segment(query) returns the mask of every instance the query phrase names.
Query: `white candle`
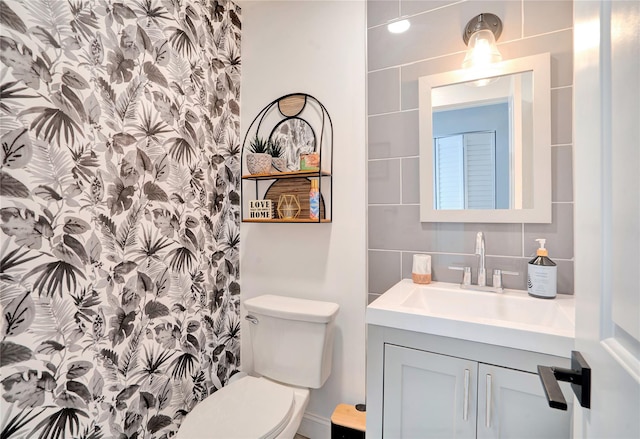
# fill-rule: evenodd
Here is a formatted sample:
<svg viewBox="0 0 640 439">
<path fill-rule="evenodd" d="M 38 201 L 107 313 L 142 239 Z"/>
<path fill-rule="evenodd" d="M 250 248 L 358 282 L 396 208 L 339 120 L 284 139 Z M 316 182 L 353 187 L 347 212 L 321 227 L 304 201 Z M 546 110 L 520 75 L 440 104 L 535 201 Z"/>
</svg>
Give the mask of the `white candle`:
<svg viewBox="0 0 640 439">
<path fill-rule="evenodd" d="M 427 284 L 431 282 L 431 256 L 426 254 L 414 254 L 413 259 L 412 278 L 414 283 L 423 284 Z"/>
</svg>

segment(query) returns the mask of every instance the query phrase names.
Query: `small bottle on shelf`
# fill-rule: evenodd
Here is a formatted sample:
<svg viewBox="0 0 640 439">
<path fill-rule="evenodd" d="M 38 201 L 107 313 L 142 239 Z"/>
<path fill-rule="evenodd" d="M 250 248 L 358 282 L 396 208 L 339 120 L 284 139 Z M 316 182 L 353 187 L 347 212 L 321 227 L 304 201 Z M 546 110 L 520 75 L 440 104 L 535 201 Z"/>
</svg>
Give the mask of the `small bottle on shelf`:
<svg viewBox="0 0 640 439">
<path fill-rule="evenodd" d="M 312 179 L 311 182 L 309 210 L 309 218 L 313 220 L 318 220 L 320 215 L 320 196 L 318 183 L 318 179 Z"/>
</svg>

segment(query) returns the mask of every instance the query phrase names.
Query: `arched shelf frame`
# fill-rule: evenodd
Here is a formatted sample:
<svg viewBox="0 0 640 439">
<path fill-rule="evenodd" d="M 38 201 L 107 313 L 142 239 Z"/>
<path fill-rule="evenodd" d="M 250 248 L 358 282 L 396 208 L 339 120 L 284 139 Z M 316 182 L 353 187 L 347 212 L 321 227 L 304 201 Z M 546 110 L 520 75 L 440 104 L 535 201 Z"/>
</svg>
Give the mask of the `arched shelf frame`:
<svg viewBox="0 0 640 439">
<path fill-rule="evenodd" d="M 249 126 L 243 139 L 241 153 L 241 169 L 242 173 L 241 194 L 241 216 L 243 222 L 286 223 L 323 223 L 332 221 L 332 180 L 333 158 L 333 123 L 325 106 L 313 96 L 306 93 L 297 92 L 285 95 L 273 100 L 259 111 Z M 277 127 L 288 121 L 300 119 L 309 126 L 314 139 L 313 152 L 318 153 L 319 165 L 318 171 L 294 170 L 287 172 L 276 172 L 265 174 L 249 174 L 245 172 L 246 166 L 246 153 L 252 140 L 257 136 L 270 141 Z M 248 200 L 244 199 L 249 194 L 245 184 L 252 182 L 254 191 L 251 195 L 258 201 L 268 193 L 278 193 L 274 189 L 276 185 L 281 185 L 280 180 L 290 179 L 290 183 L 299 185 L 301 181 L 306 181 L 310 188 L 312 179 L 317 179 L 320 194 L 321 216 L 316 220 L 307 219 L 303 208 L 300 218 L 286 219 L 275 218 L 268 220 L 253 219 L 245 217 Z M 299 109 L 292 112 L 290 108 L 285 113 L 280 104 L 294 98 L 304 99 Z M 316 118 L 315 125 L 303 116 L 307 111 Z M 303 193 L 302 189 L 298 188 L 293 191 Z M 306 213 L 308 217 L 308 208 Z"/>
</svg>

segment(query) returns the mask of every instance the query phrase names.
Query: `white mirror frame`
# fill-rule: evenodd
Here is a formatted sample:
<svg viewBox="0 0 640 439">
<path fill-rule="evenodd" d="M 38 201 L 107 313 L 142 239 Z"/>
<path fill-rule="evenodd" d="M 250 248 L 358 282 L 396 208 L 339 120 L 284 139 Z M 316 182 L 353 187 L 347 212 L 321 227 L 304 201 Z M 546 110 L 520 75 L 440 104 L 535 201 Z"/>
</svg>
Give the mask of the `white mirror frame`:
<svg viewBox="0 0 640 439">
<path fill-rule="evenodd" d="M 464 69 L 421 77 L 419 83 L 420 195 L 420 222 L 466 222 L 489 223 L 552 223 L 551 199 L 552 185 L 551 158 L 550 75 L 550 53 L 545 53 L 496 63 L 481 73 Z M 533 71 L 533 176 L 533 207 L 528 209 L 496 209 L 440 210 L 434 209 L 434 172 L 432 101 L 432 89 L 443 86 L 527 71 Z"/>
</svg>

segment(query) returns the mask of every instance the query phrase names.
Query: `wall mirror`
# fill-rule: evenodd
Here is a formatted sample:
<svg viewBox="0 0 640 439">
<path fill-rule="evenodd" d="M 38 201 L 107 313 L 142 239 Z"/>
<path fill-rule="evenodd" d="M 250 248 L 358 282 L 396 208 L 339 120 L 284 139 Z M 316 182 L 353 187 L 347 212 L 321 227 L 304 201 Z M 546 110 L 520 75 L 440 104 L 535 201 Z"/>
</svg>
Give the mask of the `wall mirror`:
<svg viewBox="0 0 640 439">
<path fill-rule="evenodd" d="M 421 222 L 543 223 L 551 223 L 550 81 L 550 55 L 546 53 L 496 63 L 481 71 L 467 69 L 426 76 L 419 78 L 420 199 Z"/>
</svg>

